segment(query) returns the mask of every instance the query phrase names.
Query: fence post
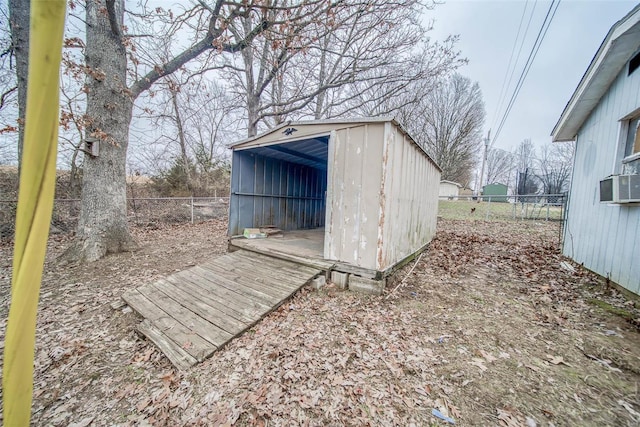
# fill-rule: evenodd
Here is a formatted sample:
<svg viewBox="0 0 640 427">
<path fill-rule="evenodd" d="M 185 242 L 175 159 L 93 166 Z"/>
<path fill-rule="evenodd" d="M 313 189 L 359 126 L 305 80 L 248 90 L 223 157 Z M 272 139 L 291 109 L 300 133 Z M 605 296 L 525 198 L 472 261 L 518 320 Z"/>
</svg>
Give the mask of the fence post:
<svg viewBox="0 0 640 427">
<path fill-rule="evenodd" d="M 191 197 L 191 222 L 193 225 L 194 221 L 194 200 L 192 195 Z"/>
<path fill-rule="evenodd" d="M 546 221 L 549 221 L 549 214 L 550 210 L 549 206 L 549 202 L 547 199 L 546 208 L 547 208 L 546 211 Z"/>
<path fill-rule="evenodd" d="M 486 219 L 488 222 L 489 218 L 489 214 L 491 203 L 491 196 L 489 196 L 487 206 L 486 215 Z"/>
</svg>

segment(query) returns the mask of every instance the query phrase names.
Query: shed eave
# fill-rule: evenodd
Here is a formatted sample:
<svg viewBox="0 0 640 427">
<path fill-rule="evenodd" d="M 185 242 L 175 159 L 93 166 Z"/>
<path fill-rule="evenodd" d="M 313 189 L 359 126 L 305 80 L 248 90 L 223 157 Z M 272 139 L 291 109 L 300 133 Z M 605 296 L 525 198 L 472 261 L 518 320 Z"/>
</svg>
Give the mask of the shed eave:
<svg viewBox="0 0 640 427">
<path fill-rule="evenodd" d="M 342 118 L 334 119 L 306 120 L 296 121 L 288 121 L 281 124 L 258 135 L 228 144 L 227 147 L 231 148 L 251 142 L 276 132 L 286 127 L 293 126 L 313 125 L 334 124 L 358 124 L 375 123 L 392 121 L 398 124 L 394 118 L 390 116 L 381 116 L 379 117 Z"/>
<path fill-rule="evenodd" d="M 553 142 L 568 141 L 573 141 L 584 123 L 630 58 L 640 49 L 640 3 L 624 17 L 613 25 L 607 34 L 553 129 L 551 134 Z"/>
</svg>

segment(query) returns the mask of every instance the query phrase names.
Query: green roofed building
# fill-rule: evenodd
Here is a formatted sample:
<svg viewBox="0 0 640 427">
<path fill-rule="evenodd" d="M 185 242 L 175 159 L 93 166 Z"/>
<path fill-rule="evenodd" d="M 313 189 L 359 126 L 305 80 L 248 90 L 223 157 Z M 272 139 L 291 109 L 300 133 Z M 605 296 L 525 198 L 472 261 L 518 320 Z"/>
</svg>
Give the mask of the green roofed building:
<svg viewBox="0 0 640 427">
<path fill-rule="evenodd" d="M 485 202 L 490 200 L 486 197 L 491 196 L 490 202 L 500 202 L 505 203 L 508 201 L 507 197 L 507 192 L 508 188 L 506 185 L 499 183 L 494 183 L 483 186 L 482 195 L 484 196 L 483 199 Z"/>
</svg>

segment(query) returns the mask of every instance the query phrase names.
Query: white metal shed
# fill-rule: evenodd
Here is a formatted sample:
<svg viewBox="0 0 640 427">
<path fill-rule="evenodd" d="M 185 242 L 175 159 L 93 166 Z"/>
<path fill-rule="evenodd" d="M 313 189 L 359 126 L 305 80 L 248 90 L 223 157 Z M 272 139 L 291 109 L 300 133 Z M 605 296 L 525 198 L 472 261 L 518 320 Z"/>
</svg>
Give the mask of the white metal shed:
<svg viewBox="0 0 640 427">
<path fill-rule="evenodd" d="M 228 231 L 230 236 L 240 235 L 245 228 L 255 228 L 271 225 L 287 231 L 307 229 L 318 229 L 322 236 L 320 253 L 324 259 L 335 263 L 357 267 L 364 277 L 380 279 L 393 267 L 425 247 L 435 235 L 441 169 L 392 117 L 356 119 L 288 122 L 263 134 L 232 144 L 231 194 Z"/>
</svg>

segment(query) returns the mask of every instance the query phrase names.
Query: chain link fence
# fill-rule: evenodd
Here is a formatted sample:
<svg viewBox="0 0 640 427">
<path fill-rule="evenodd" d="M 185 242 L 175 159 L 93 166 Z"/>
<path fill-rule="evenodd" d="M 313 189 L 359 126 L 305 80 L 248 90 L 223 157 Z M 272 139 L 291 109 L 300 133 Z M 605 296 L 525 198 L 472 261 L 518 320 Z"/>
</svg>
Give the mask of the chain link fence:
<svg viewBox="0 0 640 427">
<path fill-rule="evenodd" d="M 127 215 L 131 225 L 145 226 L 157 223 L 194 223 L 227 217 L 229 197 L 186 197 L 184 198 L 132 198 L 127 200 Z M 80 214 L 80 199 L 55 199 L 52 217 L 52 233 L 69 233 L 75 231 Z M 14 232 L 17 201 L 13 200 L 0 200 L 0 238 L 11 238 Z"/>
<path fill-rule="evenodd" d="M 562 194 L 546 194 L 542 195 L 492 196 L 473 196 L 441 197 L 439 203 L 439 215 L 450 219 L 469 219 L 473 217 L 477 219 L 492 220 L 529 220 L 562 221 L 564 218 L 566 195 Z"/>
<path fill-rule="evenodd" d="M 471 196 L 441 197 L 439 203 L 438 216 L 449 219 L 497 221 L 551 221 L 558 224 L 558 240 L 562 240 L 566 209 L 567 194 L 544 194 L 542 195 L 492 196 Z"/>
</svg>

